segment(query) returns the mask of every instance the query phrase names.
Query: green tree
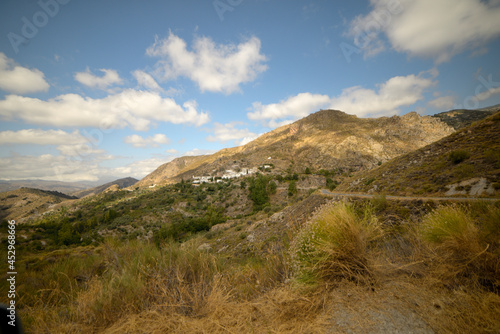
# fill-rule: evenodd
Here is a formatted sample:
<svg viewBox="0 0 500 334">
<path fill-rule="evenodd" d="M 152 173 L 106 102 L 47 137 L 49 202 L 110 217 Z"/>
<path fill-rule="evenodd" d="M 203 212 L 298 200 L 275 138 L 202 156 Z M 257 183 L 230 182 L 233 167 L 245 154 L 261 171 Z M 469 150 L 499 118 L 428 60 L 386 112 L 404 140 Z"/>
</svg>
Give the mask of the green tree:
<svg viewBox="0 0 500 334">
<path fill-rule="evenodd" d="M 268 185 L 268 188 L 269 194 L 275 194 L 277 190 L 277 186 L 275 182 L 274 181 L 270 181 Z"/>
<path fill-rule="evenodd" d="M 293 195 L 297 194 L 297 188 L 296 181 L 292 180 L 289 184 L 288 191 L 288 196 L 295 196 Z"/>
<path fill-rule="evenodd" d="M 254 211 L 260 211 L 269 201 L 269 195 L 267 191 L 267 187 L 268 179 L 261 174 L 259 174 L 255 177 L 250 179 L 249 192 L 249 198 L 253 201 L 254 205 Z"/>
</svg>

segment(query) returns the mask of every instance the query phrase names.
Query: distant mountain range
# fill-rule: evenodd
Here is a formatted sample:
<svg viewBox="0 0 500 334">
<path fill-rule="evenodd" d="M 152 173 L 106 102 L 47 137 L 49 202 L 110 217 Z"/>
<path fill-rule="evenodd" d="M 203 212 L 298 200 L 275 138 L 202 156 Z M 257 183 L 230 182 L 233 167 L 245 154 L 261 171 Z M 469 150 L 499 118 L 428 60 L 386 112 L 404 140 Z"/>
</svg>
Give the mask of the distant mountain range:
<svg viewBox="0 0 500 334">
<path fill-rule="evenodd" d="M 272 174 L 303 173 L 306 167 L 314 171 L 340 169 L 349 172 L 338 189 L 342 191 L 369 192 L 387 192 L 393 194 L 426 194 L 475 195 L 477 188 L 483 187 L 489 193 L 497 194 L 500 184 L 500 105 L 478 110 L 453 110 L 432 116 L 421 116 L 414 112 L 401 116 L 374 118 L 361 118 L 336 110 L 322 110 L 295 122 L 276 129 L 243 146 L 224 149 L 210 155 L 181 157 L 162 165 L 140 181 L 130 177 L 116 180 L 90 189 L 86 184 L 33 180 L 0 182 L 0 214 L 0 219 L 11 218 L 18 219 L 40 214 L 58 207 L 59 203 L 101 193 L 107 190 L 115 190 L 133 186 L 138 187 L 175 183 L 183 180 L 191 180 L 193 176 L 220 176 L 230 169 L 235 171 L 256 168 L 266 165 L 272 166 Z"/>
<path fill-rule="evenodd" d="M 317 170 L 339 168 L 355 170 L 369 169 L 400 155 L 410 152 L 440 139 L 454 132 L 454 128 L 442 121 L 440 117 L 421 116 L 414 112 L 401 116 L 374 118 L 361 118 L 336 110 L 321 110 L 291 124 L 280 127 L 243 146 L 221 150 L 211 155 L 179 158 L 163 165 L 136 184 L 141 187 L 157 184 L 174 183 L 181 180 L 203 175 L 220 176 L 226 170 L 258 167 L 265 164 L 271 164 L 278 170 L 296 169 L 301 171 L 306 167 Z"/>
<path fill-rule="evenodd" d="M 129 177 L 110 182 L 100 186 L 74 192 L 69 195 L 55 190 L 44 190 L 25 187 L 0 193 L 0 219 L 21 219 L 42 214 L 53 209 L 57 208 L 60 203 L 70 200 L 76 200 L 82 197 L 90 195 L 96 195 L 103 192 L 107 189 L 114 186 L 119 189 L 134 185 L 139 180 Z M 65 183 L 52 183 L 49 181 L 44 182 L 36 181 L 23 181 L 29 184 L 34 184 L 57 187 L 65 186 Z M 62 189 L 72 189 L 71 186 L 67 186 Z"/>
<path fill-rule="evenodd" d="M 35 180 L 22 180 L 4 181 L 0 180 L 0 193 L 19 189 L 23 187 L 29 188 L 33 188 L 50 191 L 56 191 L 67 194 L 82 190 L 95 186 L 95 185 L 85 183 L 81 182 L 65 182 L 57 181 Z"/>
<path fill-rule="evenodd" d="M 119 179 L 93 188 L 92 188 L 74 192 L 70 194 L 72 195 L 81 198 L 85 196 L 98 194 L 113 186 L 113 185 L 117 185 L 119 189 L 120 189 L 132 186 L 138 182 L 138 180 L 134 178 L 130 177 L 126 178 Z"/>
</svg>

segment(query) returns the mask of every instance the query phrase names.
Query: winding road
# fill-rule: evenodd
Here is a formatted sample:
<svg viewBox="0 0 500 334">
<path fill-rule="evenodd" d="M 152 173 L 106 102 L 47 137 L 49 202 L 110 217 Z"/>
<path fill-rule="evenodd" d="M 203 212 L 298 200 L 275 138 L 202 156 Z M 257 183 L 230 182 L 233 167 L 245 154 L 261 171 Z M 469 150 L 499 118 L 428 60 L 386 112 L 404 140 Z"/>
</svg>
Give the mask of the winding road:
<svg viewBox="0 0 500 334">
<path fill-rule="evenodd" d="M 407 196 L 403 196 L 385 195 L 385 198 L 389 200 L 412 200 L 435 201 L 490 201 L 492 202 L 500 200 L 500 198 L 492 198 L 470 197 L 429 197 Z M 347 193 L 331 192 L 325 189 L 321 189 L 319 193 L 332 197 L 340 197 L 363 198 L 373 198 L 380 195 L 367 194 L 351 193 Z"/>
</svg>

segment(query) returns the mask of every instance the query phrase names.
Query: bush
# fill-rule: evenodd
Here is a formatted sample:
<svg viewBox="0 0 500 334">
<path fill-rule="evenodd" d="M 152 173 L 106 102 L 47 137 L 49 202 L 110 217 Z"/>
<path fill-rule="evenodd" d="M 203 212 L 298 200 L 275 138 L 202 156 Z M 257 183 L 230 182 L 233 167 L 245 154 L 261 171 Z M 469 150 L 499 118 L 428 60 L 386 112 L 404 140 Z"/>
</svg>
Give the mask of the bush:
<svg viewBox="0 0 500 334">
<path fill-rule="evenodd" d="M 421 237 L 428 247 L 428 258 L 434 265 L 433 269 L 438 277 L 447 282 L 461 282 L 465 279 L 498 289 L 500 285 L 500 262 L 497 255 L 491 252 L 491 245 L 482 238 L 478 228 L 470 214 L 461 207 L 453 205 L 439 207 L 424 218 L 420 227 L 420 233 Z"/>
<path fill-rule="evenodd" d="M 448 160 L 454 163 L 455 164 L 462 162 L 470 157 L 470 155 L 467 151 L 461 150 L 456 150 L 458 151 L 453 151 L 449 153 Z"/>
<path fill-rule="evenodd" d="M 335 179 L 335 181 L 330 178 L 326 178 L 326 185 L 329 190 L 332 191 L 337 187 L 339 183 Z"/>
<path fill-rule="evenodd" d="M 314 284 L 324 281 L 346 279 L 358 282 L 368 282 L 373 274 L 368 261 L 367 251 L 371 242 L 379 238 L 383 235 L 380 223 L 369 208 L 365 207 L 361 214 L 356 213 L 353 205 L 343 202 L 325 207 L 309 222 L 303 227 L 293 242 L 291 248 L 292 265 L 297 279 L 302 283 Z"/>
<path fill-rule="evenodd" d="M 290 181 L 288 189 L 288 196 L 291 197 L 298 193 L 296 182 L 294 181 Z"/>
</svg>

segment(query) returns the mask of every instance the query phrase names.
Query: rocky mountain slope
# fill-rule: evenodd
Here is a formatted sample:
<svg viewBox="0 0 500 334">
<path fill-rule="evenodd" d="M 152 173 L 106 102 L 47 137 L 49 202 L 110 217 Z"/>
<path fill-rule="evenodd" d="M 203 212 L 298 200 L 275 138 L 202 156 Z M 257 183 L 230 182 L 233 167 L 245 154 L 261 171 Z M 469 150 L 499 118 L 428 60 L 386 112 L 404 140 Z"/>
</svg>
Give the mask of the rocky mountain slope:
<svg viewBox="0 0 500 334">
<path fill-rule="evenodd" d="M 469 195 L 473 196 L 484 195 L 498 196 L 500 192 L 500 112 L 482 120 L 474 123 L 434 143 L 397 158 L 373 170 L 361 173 L 356 176 L 356 181 L 340 185 L 337 190 L 358 192 L 377 191 L 385 192 L 389 194 L 420 195 L 443 195 L 447 196 L 458 195 L 462 196 Z"/>
<path fill-rule="evenodd" d="M 456 131 L 470 125 L 474 122 L 478 121 L 494 114 L 500 110 L 500 105 L 496 105 L 488 108 L 473 110 L 460 109 L 439 113 L 432 116 L 439 119 L 443 122 L 454 128 Z"/>
<path fill-rule="evenodd" d="M 13 219 L 17 221 L 35 215 L 41 214 L 53 208 L 58 204 L 64 201 L 76 199 L 76 197 L 71 196 L 55 191 L 50 191 L 28 188 L 22 188 L 16 190 L 0 193 L 0 219 Z"/>
<path fill-rule="evenodd" d="M 180 158 L 163 165 L 136 184 L 142 187 L 155 184 L 172 183 L 200 175 L 220 176 L 227 169 L 249 168 L 258 167 L 264 164 L 271 164 L 279 171 L 296 168 L 302 170 L 305 166 L 315 169 L 328 169 L 341 168 L 355 170 L 369 169 L 376 165 L 429 144 L 452 133 L 454 129 L 436 118 L 428 116 L 421 116 L 414 112 L 401 116 L 374 118 L 361 118 L 336 110 L 322 110 L 291 124 L 280 127 L 243 146 L 221 150 L 211 155 Z"/>
</svg>

